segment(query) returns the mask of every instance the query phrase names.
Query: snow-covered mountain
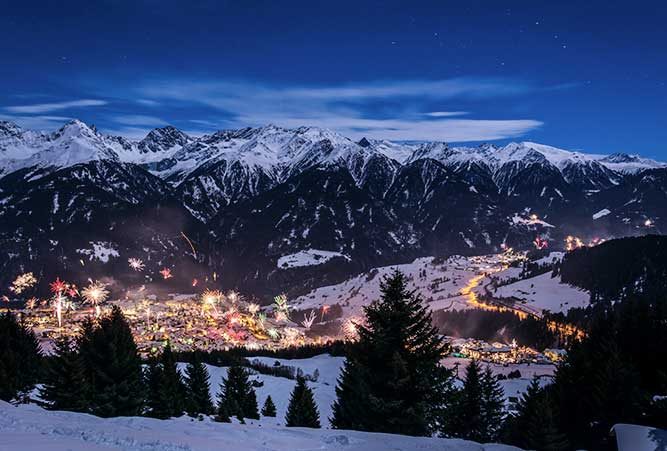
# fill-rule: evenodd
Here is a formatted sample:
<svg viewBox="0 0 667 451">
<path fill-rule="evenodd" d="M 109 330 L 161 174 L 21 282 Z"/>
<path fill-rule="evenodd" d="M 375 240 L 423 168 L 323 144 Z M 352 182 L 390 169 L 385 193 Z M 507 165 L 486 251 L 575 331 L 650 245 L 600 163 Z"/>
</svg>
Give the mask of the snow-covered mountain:
<svg viewBox="0 0 667 451">
<path fill-rule="evenodd" d="M 225 130 L 194 138 L 172 127 L 157 128 L 139 142 L 105 134 L 75 119 L 51 134 L 26 130 L 8 122 L 0 122 L 0 237 L 5 264 L 1 283 L 55 252 L 52 243 L 59 243 L 58 263 L 78 261 L 76 246 L 115 241 L 119 263 L 131 257 L 150 258 L 156 265 L 175 260 L 184 247 L 181 231 L 194 235 L 199 252 L 193 264 L 219 269 L 224 283 L 253 288 L 262 295 L 297 287 L 302 293 L 324 282 L 332 283 L 375 266 L 405 262 L 426 255 L 475 254 L 498 251 L 501 245 L 529 246 L 538 235 L 560 249 L 566 235 L 581 235 L 582 239 L 659 232 L 667 212 L 667 164 L 627 154 L 593 155 L 528 142 L 461 148 L 444 143 L 405 144 L 365 139 L 355 142 L 333 131 L 314 127 L 288 129 L 276 126 Z M 314 250 L 347 257 L 333 258 L 317 266 L 277 267 L 281 257 Z M 151 219 L 152 236 L 133 239 L 130 225 L 142 227 L 143 217 Z"/>
</svg>

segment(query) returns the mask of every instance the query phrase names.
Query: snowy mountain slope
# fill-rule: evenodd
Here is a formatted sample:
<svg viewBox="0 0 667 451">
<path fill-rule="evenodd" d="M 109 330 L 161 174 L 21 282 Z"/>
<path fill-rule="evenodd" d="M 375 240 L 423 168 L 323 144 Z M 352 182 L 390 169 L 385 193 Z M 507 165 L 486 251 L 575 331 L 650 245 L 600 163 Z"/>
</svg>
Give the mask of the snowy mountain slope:
<svg viewBox="0 0 667 451">
<path fill-rule="evenodd" d="M 314 127 L 287 129 L 275 126 L 225 130 L 193 139 L 171 126 L 154 130 L 140 142 L 107 135 L 79 121 L 72 121 L 54 133 L 30 132 L 7 122 L 0 123 L 0 234 L 8 240 L 6 270 L 0 282 L 35 263 L 37 254 L 55 253 L 49 240 L 61 242 L 80 238 L 79 248 L 90 248 L 89 242 L 116 241 L 117 247 L 140 254 L 130 256 L 167 262 L 181 246 L 163 245 L 164 255 L 158 258 L 155 246 L 133 245 L 135 230 L 118 233 L 125 217 L 159 217 L 169 231 L 169 242 L 182 241 L 179 229 L 192 230 L 211 267 L 224 267 L 223 282 L 269 300 L 278 291 L 298 296 L 317 286 L 330 285 L 377 266 L 409 262 L 424 255 L 481 254 L 499 252 L 503 244 L 527 249 L 538 236 L 555 249 L 562 249 L 565 236 L 575 235 L 584 240 L 661 232 L 667 213 L 667 166 L 638 157 L 589 155 L 532 143 L 514 143 L 504 146 L 452 147 L 444 143 L 409 145 L 366 139 L 356 142 L 331 131 Z M 319 265 L 278 268 L 277 259 L 313 249 L 342 253 L 350 259 L 336 258 Z M 43 249 L 39 253 L 30 247 L 38 241 Z M 601 217 L 595 215 L 604 209 L 611 213 Z M 528 219 L 536 213 L 541 223 Z"/>
<path fill-rule="evenodd" d="M 521 280 L 511 284 L 501 286 L 491 291 L 493 296 L 500 299 L 507 298 L 513 298 L 521 302 L 522 308 L 539 313 L 546 310 L 556 313 L 561 312 L 565 313 L 571 308 L 583 308 L 589 305 L 590 293 L 567 284 L 562 283 L 559 276 L 555 277 L 550 272 L 533 277 Z"/>
</svg>

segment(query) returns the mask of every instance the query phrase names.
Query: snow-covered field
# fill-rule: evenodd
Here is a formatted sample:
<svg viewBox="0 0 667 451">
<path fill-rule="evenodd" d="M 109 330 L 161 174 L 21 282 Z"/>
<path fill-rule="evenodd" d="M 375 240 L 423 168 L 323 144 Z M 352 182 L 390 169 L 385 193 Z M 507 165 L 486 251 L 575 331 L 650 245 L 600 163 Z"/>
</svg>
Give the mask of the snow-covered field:
<svg viewBox="0 0 667 451">
<path fill-rule="evenodd" d="M 431 257 L 418 258 L 411 263 L 376 268 L 338 284 L 318 288 L 291 301 L 293 308 L 299 310 L 316 309 L 324 305 L 341 304 L 344 317 L 362 315 L 362 307 L 380 297 L 380 283 L 384 276 L 390 275 L 395 269 L 404 273 L 408 279 L 408 287 L 417 291 L 433 310 L 470 308 L 466 297 L 460 293 L 472 277 L 491 269 L 499 262 L 497 256 L 468 257 L 454 256 L 443 261 Z"/>
<path fill-rule="evenodd" d="M 310 358 L 293 360 L 251 356 L 250 361 L 259 361 L 272 366 L 275 362 L 301 369 L 306 376 L 319 372 L 318 381 L 308 383 L 313 390 L 323 428 L 319 430 L 284 427 L 284 418 L 295 381 L 285 378 L 256 374 L 250 377 L 262 385 L 255 388 L 260 409 L 269 393 L 277 407 L 277 417 L 248 420 L 246 425 L 216 423 L 207 418 L 201 421 L 184 417 L 163 421 L 146 418 L 126 418 L 104 419 L 84 414 L 46 411 L 34 405 L 13 406 L 0 401 L 0 451 L 37 450 L 61 451 L 120 450 L 176 451 L 195 450 L 313 450 L 318 449 L 373 450 L 508 450 L 516 448 L 499 445 L 481 445 L 465 441 L 407 437 L 392 435 L 331 430 L 328 422 L 335 397 L 336 380 L 344 362 L 344 358 L 321 355 Z M 494 372 L 502 375 L 519 368 L 522 378 L 500 381 L 507 397 L 516 397 L 525 391 L 533 375 L 544 376 L 541 380 L 543 384 L 549 383 L 554 367 L 550 365 L 490 365 Z M 207 365 L 211 386 L 211 394 L 216 400 L 222 379 L 227 373 L 227 368 Z M 442 362 L 449 367 L 459 364 L 459 374 L 463 376 L 468 359 L 448 358 Z M 182 371 L 185 364 L 178 364 Z"/>
<path fill-rule="evenodd" d="M 338 257 L 350 260 L 349 256 L 334 251 L 330 251 L 313 249 L 307 249 L 296 253 L 280 257 L 277 262 L 277 267 L 281 269 L 287 269 L 308 266 L 313 266 L 323 264 L 332 259 Z"/>
<path fill-rule="evenodd" d="M 548 310 L 552 312 L 565 312 L 571 308 L 580 307 L 586 307 L 589 303 L 590 296 L 588 292 L 577 288 L 567 284 L 561 283 L 559 276 L 553 278 L 550 272 L 531 278 L 526 279 L 510 284 L 498 287 L 492 294 L 498 298 L 508 298 L 513 297 L 522 300 L 522 308 L 539 314 L 542 310 Z"/>
<path fill-rule="evenodd" d="M 523 301 L 520 309 L 540 315 L 543 310 L 555 312 L 565 312 L 572 307 L 583 307 L 589 304 L 589 296 L 588 292 L 560 282 L 560 277 L 551 278 L 551 272 L 543 275 L 518 281 L 492 290 L 491 281 L 501 284 L 505 281 L 519 277 L 522 271 L 521 267 L 509 267 L 503 266 L 501 255 L 484 255 L 471 257 L 453 256 L 445 260 L 428 257 L 419 258 L 410 263 L 376 268 L 335 285 L 320 287 L 293 300 L 291 304 L 297 310 L 317 309 L 324 305 L 339 304 L 342 308 L 344 317 L 360 316 L 365 305 L 380 297 L 380 281 L 395 270 L 403 272 L 408 280 L 408 288 L 419 293 L 432 310 L 465 309 L 475 307 L 470 301 L 470 297 L 462 294 L 461 290 L 467 287 L 473 278 L 483 275 L 472 289 L 479 294 L 488 288 L 493 296 L 499 298 L 517 298 Z M 546 264 L 562 258 L 563 252 L 552 252 L 547 256 L 535 262 L 539 264 Z"/>
<path fill-rule="evenodd" d="M 336 430 L 293 428 L 253 424 L 244 425 L 215 423 L 209 420 L 198 421 L 185 417 L 167 420 L 133 417 L 104 419 L 85 414 L 65 412 L 46 411 L 34 405 L 23 405 L 16 407 L 0 400 L 0 451 L 113 451 L 230 451 L 315 450 L 380 451 L 388 450 L 403 451 L 422 450 L 459 451 L 506 451 L 518 449 L 503 445 L 481 445 L 468 441 L 432 438 L 419 438 L 395 435 Z"/>
</svg>

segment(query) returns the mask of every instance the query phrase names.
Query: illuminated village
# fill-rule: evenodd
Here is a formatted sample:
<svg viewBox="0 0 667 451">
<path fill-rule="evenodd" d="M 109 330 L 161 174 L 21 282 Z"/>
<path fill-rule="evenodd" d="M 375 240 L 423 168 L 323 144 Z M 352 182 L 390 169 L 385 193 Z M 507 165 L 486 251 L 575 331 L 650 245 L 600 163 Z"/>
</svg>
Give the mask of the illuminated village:
<svg viewBox="0 0 667 451">
<path fill-rule="evenodd" d="M 53 340 L 61 335 L 76 337 L 84 320 L 98 318 L 115 305 L 120 306 L 130 323 L 140 352 L 145 355 L 156 352 L 168 342 L 177 351 L 203 350 L 210 351 L 240 346 L 252 349 L 275 349 L 315 343 L 320 344 L 339 339 L 354 340 L 356 336 L 356 325 L 361 320 L 356 316 L 341 318 L 330 313 L 331 304 L 298 312 L 295 316 L 286 296 L 276 296 L 272 305 L 261 306 L 236 291 L 205 290 L 198 294 L 174 294 L 162 299 L 146 291 L 144 287 L 126 291 L 121 299 L 110 299 L 110 291 L 104 283 L 90 280 L 82 289 L 70 283 L 57 279 L 49 284 L 52 295 L 50 299 L 23 298 L 38 282 L 33 273 L 25 273 L 18 276 L 9 288 L 15 300 L 24 299 L 23 308 L 18 308 L 23 321 L 35 330 L 44 348 L 48 350 Z M 487 343 L 472 339 L 451 339 L 451 355 L 503 364 L 528 362 L 537 363 L 551 363 L 562 358 L 560 350 L 540 353 L 536 350 L 515 344 Z M 502 254 L 470 257 L 470 262 L 480 272 L 470 279 L 458 294 L 465 298 L 470 307 L 504 312 L 509 311 L 524 319 L 535 314 L 520 307 L 482 300 L 477 289 L 484 278 L 526 259 L 525 253 L 506 248 Z M 568 335 L 580 336 L 581 332 L 567 325 L 554 323 L 550 326 Z M 135 271 L 144 271 L 141 259 L 130 258 L 127 265 Z M 581 240 L 568 237 L 565 245 L 566 249 L 583 245 Z M 164 280 L 171 278 L 171 272 L 166 268 L 159 272 Z M 293 317 L 302 318 L 298 322 Z"/>
</svg>

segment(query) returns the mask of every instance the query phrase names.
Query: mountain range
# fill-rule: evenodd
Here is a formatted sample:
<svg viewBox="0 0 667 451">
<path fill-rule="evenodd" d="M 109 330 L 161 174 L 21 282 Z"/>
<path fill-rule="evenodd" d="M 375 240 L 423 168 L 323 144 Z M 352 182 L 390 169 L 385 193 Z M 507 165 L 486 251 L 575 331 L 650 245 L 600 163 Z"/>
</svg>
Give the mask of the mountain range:
<svg viewBox="0 0 667 451">
<path fill-rule="evenodd" d="M 20 273 L 31 270 L 40 277 L 105 278 L 117 289 L 153 284 L 175 290 L 204 284 L 234 287 L 265 300 L 281 292 L 296 295 L 377 266 L 405 262 L 420 256 L 495 253 L 505 246 L 528 248 L 537 236 L 556 249 L 562 249 L 565 236 L 574 235 L 586 242 L 598 238 L 658 233 L 667 214 L 667 164 L 635 155 L 616 153 L 608 155 L 587 154 L 529 142 L 463 147 L 436 142 L 404 144 L 364 138 L 356 142 L 329 130 L 313 127 L 290 129 L 273 126 L 220 131 L 195 138 L 171 126 L 153 130 L 139 142 L 103 133 L 75 119 L 53 133 L 24 130 L 12 122 L 0 122 L 0 285 L 7 286 Z M 141 271 L 128 267 L 128 258 L 141 259 L 145 267 Z M 170 268 L 172 277 L 166 279 L 157 271 Z"/>
</svg>

